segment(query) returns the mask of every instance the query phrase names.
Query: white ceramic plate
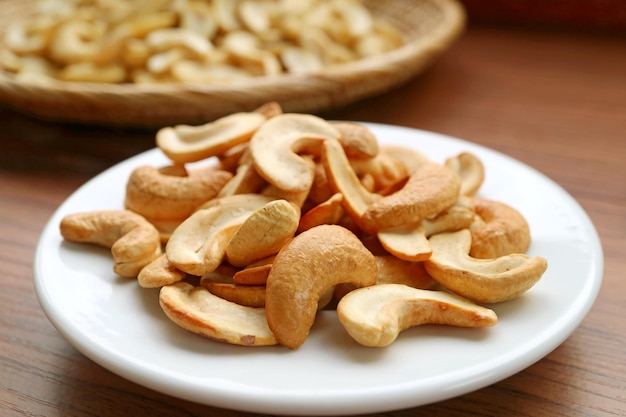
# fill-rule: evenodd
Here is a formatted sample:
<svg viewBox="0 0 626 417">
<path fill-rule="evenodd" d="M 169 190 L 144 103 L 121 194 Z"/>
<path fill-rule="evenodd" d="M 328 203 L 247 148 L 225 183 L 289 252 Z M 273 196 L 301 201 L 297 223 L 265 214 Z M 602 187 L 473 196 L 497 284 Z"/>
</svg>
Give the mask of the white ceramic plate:
<svg viewBox="0 0 626 417">
<path fill-rule="evenodd" d="M 520 210 L 530 223 L 533 239 L 529 254 L 543 256 L 549 261 L 549 268 L 539 283 L 518 299 L 493 306 L 499 317 L 499 324 L 489 329 L 467 329 L 428 325 L 407 330 L 388 348 L 363 348 L 351 340 L 331 311 L 322 312 L 302 348 L 293 351 L 279 347 L 252 348 L 227 345 L 202 338 L 177 327 L 164 316 L 158 304 L 158 290 L 141 289 L 134 280 L 119 278 L 112 272 L 110 254 L 106 249 L 64 242 L 57 229 L 63 215 L 81 211 L 122 207 L 125 183 L 132 169 L 141 164 L 165 165 L 166 160 L 158 150 L 148 151 L 107 170 L 80 188 L 59 208 L 43 231 L 34 262 L 35 288 L 43 309 L 60 333 L 82 353 L 104 367 L 143 386 L 181 398 L 218 407 L 261 413 L 293 415 L 339 415 L 380 412 L 417 406 L 450 398 L 487 386 L 520 371 L 545 356 L 565 340 L 580 323 L 594 302 L 602 280 L 603 264 L 602 248 L 593 225 L 586 214 L 570 195 L 552 181 L 529 167 L 502 154 L 462 140 L 413 129 L 369 124 L 381 142 L 413 146 L 438 161 L 466 150 L 477 154 L 485 164 L 487 176 L 480 195 L 508 203 Z"/>
</svg>

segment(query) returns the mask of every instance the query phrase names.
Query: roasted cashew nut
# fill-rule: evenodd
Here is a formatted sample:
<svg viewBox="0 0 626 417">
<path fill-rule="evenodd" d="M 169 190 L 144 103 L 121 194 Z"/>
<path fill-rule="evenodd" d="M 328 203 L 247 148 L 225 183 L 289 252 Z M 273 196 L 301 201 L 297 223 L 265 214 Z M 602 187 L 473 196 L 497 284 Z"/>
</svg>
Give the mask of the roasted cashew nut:
<svg viewBox="0 0 626 417">
<path fill-rule="evenodd" d="M 411 224 L 435 215 L 455 204 L 459 197 L 460 181 L 457 175 L 447 167 L 436 163 L 427 163 L 421 165 L 410 177 L 402 189 L 377 201 L 368 207 L 359 220 L 359 225 L 365 230 L 370 232 L 406 224 Z"/>
<path fill-rule="evenodd" d="M 376 137 L 370 129 L 363 125 L 352 122 L 331 122 L 332 126 L 337 129 L 340 135 L 339 140 L 343 147 L 348 158 L 365 159 L 373 158 L 379 153 L 378 142 Z"/>
<path fill-rule="evenodd" d="M 113 270 L 122 277 L 136 278 L 142 268 L 161 255 L 161 244 L 158 230 L 142 216 L 127 210 L 102 210 L 97 211 L 78 213 L 67 215 L 61 220 L 60 227 L 61 234 L 67 241 L 89 243 L 110 248 L 114 262 Z"/>
<path fill-rule="evenodd" d="M 69 20 L 58 27 L 54 32 L 50 41 L 49 48 L 49 52 L 52 59 L 57 62 L 63 64 L 69 64 L 89 61 L 93 61 L 101 50 L 100 38 L 103 36 L 102 28 L 98 28 L 94 23 L 84 20 Z"/>
<path fill-rule="evenodd" d="M 402 260 L 394 256 L 388 255 L 375 256 L 378 270 L 377 279 L 377 285 L 386 284 L 401 284 L 420 289 L 434 289 L 438 284 L 427 272 L 423 262 L 414 262 Z"/>
<path fill-rule="evenodd" d="M 157 146 L 173 161 L 179 163 L 193 162 L 221 154 L 227 150 L 237 145 L 248 141 L 256 131 L 266 120 L 265 116 L 257 112 L 241 112 L 229 115 L 200 126 L 179 125 L 172 127 L 165 127 L 159 130 L 156 135 Z"/>
<path fill-rule="evenodd" d="M 525 253 L 530 246 L 531 238 L 529 226 L 522 214 L 512 207 L 504 203 L 488 199 L 474 197 L 473 202 L 475 211 L 480 219 L 470 227 L 472 238 L 472 246 L 469 255 L 476 258 L 495 258 L 513 253 Z"/>
<path fill-rule="evenodd" d="M 397 226 L 381 230 L 376 234 L 382 246 L 391 254 L 402 260 L 416 262 L 423 261 L 429 258 L 432 252 L 423 226 L 420 222 L 411 224 Z"/>
<path fill-rule="evenodd" d="M 235 174 L 224 186 L 220 191 L 218 195 L 220 197 L 237 194 L 258 193 L 267 183 L 264 178 L 258 174 L 251 163 L 246 163 L 239 166 L 236 170 Z"/>
<path fill-rule="evenodd" d="M 141 269 L 137 277 L 138 283 L 142 288 L 158 288 L 178 282 L 185 278 L 187 274 L 170 264 L 165 254 L 163 253 L 158 257 Z"/>
<path fill-rule="evenodd" d="M 295 237 L 276 256 L 266 283 L 266 312 L 268 324 L 279 343 L 294 350 L 303 344 L 315 320 L 320 298 L 323 293 L 328 292 L 336 285 L 343 282 L 350 282 L 359 287 L 375 284 L 377 272 L 374 256 L 363 245 L 355 235 L 343 227 L 335 225 L 323 225 L 308 230 Z"/>
<path fill-rule="evenodd" d="M 362 177 L 368 175 L 374 180 L 373 190 L 377 192 L 384 192 L 384 190 L 392 188 L 399 184 L 403 185 L 408 178 L 408 172 L 404 163 L 385 153 L 380 153 L 372 158 L 364 159 L 349 158 L 350 164 L 358 177 Z"/>
<path fill-rule="evenodd" d="M 404 165 L 408 175 L 412 175 L 418 168 L 420 166 L 425 163 L 430 162 L 429 158 L 422 153 L 413 148 L 397 145 L 392 145 L 389 144 L 380 146 L 379 153 L 390 156 Z"/>
<path fill-rule="evenodd" d="M 249 215 L 231 239 L 225 249 L 226 259 L 233 266 L 246 266 L 269 256 L 275 255 L 296 233 L 300 217 L 300 210 L 286 200 L 273 200 Z"/>
<path fill-rule="evenodd" d="M 392 255 L 375 255 L 377 267 L 377 278 L 376 285 L 389 284 L 401 284 L 420 289 L 433 289 L 439 285 L 426 271 L 423 262 L 406 261 Z M 338 300 L 356 288 L 351 284 L 339 284 L 335 287 L 333 295 L 335 299 Z"/>
<path fill-rule="evenodd" d="M 345 152 L 340 143 L 335 141 L 328 141 L 323 144 L 322 151 L 322 163 L 325 169 L 328 182 L 334 192 L 343 194 L 342 206 L 354 221 L 360 226 L 360 220 L 363 215 L 370 205 L 382 197 L 381 196 L 366 189 L 361 182 L 352 168 Z"/>
<path fill-rule="evenodd" d="M 213 50 L 213 46 L 209 39 L 188 29 L 180 28 L 162 28 L 154 31 L 148 34 L 145 39 L 146 44 L 155 51 L 161 52 L 178 48 L 182 48 L 191 52 L 198 57 L 203 57 Z"/>
<path fill-rule="evenodd" d="M 271 198 L 255 194 L 240 194 L 212 200 L 202 208 L 192 214 L 176 228 L 170 237 L 166 246 L 166 254 L 169 262 L 177 268 L 189 274 L 201 276 L 215 270 L 223 261 L 228 243 L 246 218 L 272 200 Z"/>
<path fill-rule="evenodd" d="M 269 183 L 282 190 L 289 191 L 296 191 L 309 190 L 313 181 L 313 175 L 308 162 L 298 154 L 305 153 L 312 155 L 319 155 L 322 143 L 326 141 L 338 141 L 339 133 L 326 121 L 316 116 L 304 114 L 280 114 L 270 119 L 259 128 L 250 140 L 249 149 L 255 168 Z"/>
<path fill-rule="evenodd" d="M 475 195 L 484 181 L 485 173 L 484 167 L 481 160 L 473 154 L 468 152 L 463 152 L 455 156 L 448 158 L 445 162 L 446 166 L 456 172 L 460 179 L 461 183 L 460 195 L 469 196 Z"/>
<path fill-rule="evenodd" d="M 234 284 L 245 285 L 266 285 L 267 279 L 273 262 L 275 258 L 275 255 L 256 262 L 234 273 L 232 279 Z"/>
<path fill-rule="evenodd" d="M 403 260 L 417 262 L 425 260 L 429 258 L 432 252 L 428 238 L 433 234 L 456 231 L 461 229 L 468 228 L 473 222 L 475 218 L 473 207 L 468 200 L 470 198 L 460 198 L 454 206 L 439 213 L 434 217 L 425 219 L 417 223 L 403 225 L 381 230 L 376 234 L 382 246 L 390 253 Z"/>
<path fill-rule="evenodd" d="M 276 339 L 268 327 L 263 309 L 244 306 L 225 300 L 210 293 L 207 289 L 200 287 L 195 287 L 189 283 L 181 282 L 172 285 L 161 287 L 159 301 L 162 309 L 171 320 L 184 329 L 211 339 L 237 345 L 251 346 L 277 345 Z"/>
<path fill-rule="evenodd" d="M 273 184 L 269 183 L 259 192 L 263 195 L 274 197 L 276 199 L 283 199 L 291 203 L 298 208 L 302 208 L 308 197 L 311 187 L 297 190 L 287 190 L 280 188 Z M 316 165 L 311 155 L 304 155 L 300 158 L 302 162 L 308 166 L 310 177 L 313 179 Z"/>
<path fill-rule="evenodd" d="M 266 287 L 263 285 L 240 285 L 233 282 L 223 282 L 213 279 L 209 276 L 205 276 L 201 278 L 200 285 L 208 290 L 212 294 L 225 300 L 244 306 L 259 308 L 263 308 L 265 305 L 265 297 Z"/>
<path fill-rule="evenodd" d="M 149 220 L 183 220 L 193 213 L 202 204 L 216 197 L 224 185 L 234 176 L 230 172 L 210 168 L 198 169 L 193 171 L 189 171 L 188 175 L 171 175 L 166 171 L 168 167 L 161 169 L 147 165 L 135 168 L 129 178 L 126 185 L 125 204 L 126 208 L 141 214 Z"/>
<path fill-rule="evenodd" d="M 481 327 L 492 326 L 497 323 L 497 317 L 494 311 L 475 304 L 459 296 L 442 291 L 416 289 L 402 284 L 381 284 L 352 291 L 342 298 L 337 305 L 337 313 L 340 321 L 350 336 L 360 345 L 372 347 L 384 347 L 396 340 L 400 332 L 411 327 L 423 324 L 441 324 L 462 327 Z"/>
<path fill-rule="evenodd" d="M 313 207 L 301 216 L 298 227 L 298 232 L 301 232 L 323 224 L 337 224 L 343 215 L 344 211 L 341 205 L 344 197 L 339 193 L 335 193 L 327 200 Z"/>
<path fill-rule="evenodd" d="M 471 244 L 471 233 L 467 228 L 456 232 L 444 233 L 431 236 L 429 240 L 432 251 L 431 257 L 425 261 L 425 267 L 429 274 L 442 285 L 455 293 L 472 300 L 483 303 L 495 303 L 510 300 L 517 297 L 527 291 L 540 280 L 548 265 L 545 259 L 537 256 L 533 257 L 523 254 L 512 254 L 492 259 L 477 259 L 469 256 Z"/>
<path fill-rule="evenodd" d="M 48 43 L 49 38 L 54 26 L 54 20 L 41 15 L 29 21 L 19 22 L 14 22 L 8 25 L 5 32 L 4 41 L 10 50 L 20 55 L 31 54 L 39 54 L 43 53 Z"/>
</svg>

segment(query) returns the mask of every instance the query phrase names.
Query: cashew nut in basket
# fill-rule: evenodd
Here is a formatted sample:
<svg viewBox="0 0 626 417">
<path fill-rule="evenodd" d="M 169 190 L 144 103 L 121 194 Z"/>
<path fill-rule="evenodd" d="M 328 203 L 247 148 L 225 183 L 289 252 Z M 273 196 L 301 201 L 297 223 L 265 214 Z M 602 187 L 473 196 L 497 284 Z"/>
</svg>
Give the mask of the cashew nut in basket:
<svg viewBox="0 0 626 417">
<path fill-rule="evenodd" d="M 548 265 L 545 259 L 537 256 L 533 257 L 523 254 L 513 254 L 491 259 L 477 259 L 469 256 L 471 244 L 471 234 L 468 228 L 455 232 L 437 234 L 429 238 L 432 251 L 431 257 L 425 261 L 425 267 L 429 274 L 442 285 L 454 292 L 469 299 L 484 303 L 495 303 L 510 300 L 517 297 L 527 291 L 540 280 Z"/>
<path fill-rule="evenodd" d="M 333 225 L 321 225 L 308 230 L 295 237 L 277 254 L 268 277 L 266 287 L 266 307 L 267 322 L 279 343 L 294 350 L 303 344 L 314 322 L 318 308 L 320 296 L 339 283 L 350 282 L 359 287 L 375 284 L 377 275 L 376 264 L 374 257 L 354 234 L 341 226 Z"/>
<path fill-rule="evenodd" d="M 132 278 L 136 277 L 142 268 L 162 254 L 159 232 L 153 225 L 140 215 L 127 210 L 103 210 L 97 211 L 78 213 L 67 215 L 61 220 L 60 227 L 61 234 L 67 241 L 91 243 L 110 248 L 114 263 L 113 270 L 119 275 Z"/>
<path fill-rule="evenodd" d="M 361 345 L 373 347 L 384 347 L 396 340 L 400 332 L 411 327 L 423 324 L 442 324 L 463 327 L 481 327 L 492 326 L 497 323 L 497 317 L 494 311 L 475 304 L 459 296 L 442 291 L 416 289 L 402 284 L 381 284 L 352 291 L 342 298 L 337 305 L 337 313 L 340 321 L 350 336 Z"/>
</svg>

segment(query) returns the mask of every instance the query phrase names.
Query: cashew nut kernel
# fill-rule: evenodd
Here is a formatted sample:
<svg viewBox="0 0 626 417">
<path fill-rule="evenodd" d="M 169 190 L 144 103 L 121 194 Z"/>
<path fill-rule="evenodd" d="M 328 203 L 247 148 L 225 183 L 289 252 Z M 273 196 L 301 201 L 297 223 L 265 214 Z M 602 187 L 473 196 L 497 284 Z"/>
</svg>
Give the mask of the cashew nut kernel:
<svg viewBox="0 0 626 417">
<path fill-rule="evenodd" d="M 497 317 L 494 311 L 475 304 L 459 296 L 442 291 L 416 289 L 402 284 L 382 284 L 352 291 L 342 298 L 337 305 L 337 313 L 340 321 L 350 336 L 358 343 L 364 346 L 377 347 L 387 346 L 397 339 L 400 332 L 411 327 L 423 324 L 441 324 L 462 327 L 481 327 L 492 326 L 497 323 Z"/>
</svg>

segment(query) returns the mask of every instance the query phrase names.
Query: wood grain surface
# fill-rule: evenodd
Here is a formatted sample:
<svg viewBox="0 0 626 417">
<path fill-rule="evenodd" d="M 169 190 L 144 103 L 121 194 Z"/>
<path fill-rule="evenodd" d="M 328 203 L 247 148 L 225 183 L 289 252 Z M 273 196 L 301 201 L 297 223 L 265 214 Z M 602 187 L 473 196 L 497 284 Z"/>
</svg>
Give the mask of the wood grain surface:
<svg viewBox="0 0 626 417">
<path fill-rule="evenodd" d="M 326 118 L 368 121 L 414 127 L 456 136 L 499 150 L 545 173 L 572 194 L 589 214 L 601 237 L 605 258 L 604 281 L 597 301 L 581 325 L 561 346 L 529 368 L 492 386 L 453 399 L 413 409 L 377 414 L 392 417 L 425 416 L 626 416 L 626 208 L 626 37 L 614 35 L 480 26 L 470 26 L 458 42 L 422 76 L 390 93 L 323 114 Z M 169 416 L 254 416 L 246 413 L 202 406 L 160 394 L 130 382 L 93 363 L 71 346 L 52 326 L 40 308 L 33 289 L 32 261 L 39 234 L 56 207 L 82 184 L 111 165 L 154 146 L 154 132 L 126 131 L 54 124 L 35 120 L 0 106 L 0 364 L 0 415 L 7 417 L 28 416 Z"/>
</svg>

